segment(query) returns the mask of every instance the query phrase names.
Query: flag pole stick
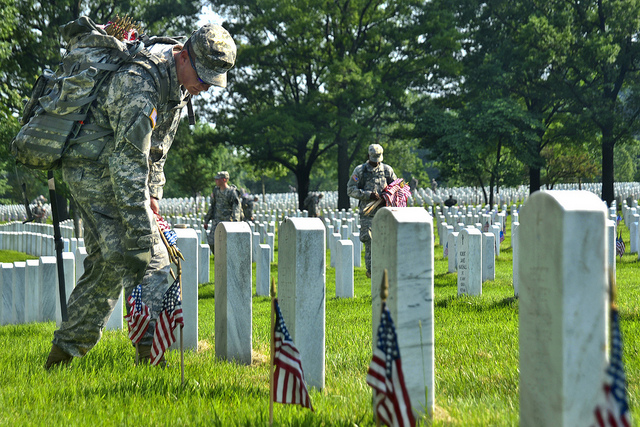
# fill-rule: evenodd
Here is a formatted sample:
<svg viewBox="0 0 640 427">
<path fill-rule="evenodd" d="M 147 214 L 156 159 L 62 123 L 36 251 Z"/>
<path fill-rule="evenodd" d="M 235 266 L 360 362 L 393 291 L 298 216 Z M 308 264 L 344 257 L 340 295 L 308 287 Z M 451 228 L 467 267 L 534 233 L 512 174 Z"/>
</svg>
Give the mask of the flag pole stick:
<svg viewBox="0 0 640 427">
<path fill-rule="evenodd" d="M 388 270 L 384 268 L 380 292 L 381 304 L 381 314 L 384 310 L 384 305 L 388 297 L 388 290 L 389 286 L 388 275 Z M 376 420 L 376 426 L 379 427 L 381 426 L 381 419 L 377 416 L 377 412 L 374 407 L 373 410 L 374 416 Z"/>
<path fill-rule="evenodd" d="M 183 327 L 183 323 L 180 326 L 180 341 L 181 363 L 181 381 L 183 388 L 185 383 L 184 364 L 184 350 Z M 180 292 L 180 301 L 183 301 L 182 284 L 181 265 L 181 261 L 177 258 L 177 266 L 179 282 Z"/>
<path fill-rule="evenodd" d="M 276 293 L 275 282 L 275 278 L 272 277 L 271 288 L 271 315 L 270 342 L 270 379 L 269 402 L 269 425 L 272 426 L 273 424 L 274 384 L 274 375 L 275 341 L 275 297 Z"/>
</svg>

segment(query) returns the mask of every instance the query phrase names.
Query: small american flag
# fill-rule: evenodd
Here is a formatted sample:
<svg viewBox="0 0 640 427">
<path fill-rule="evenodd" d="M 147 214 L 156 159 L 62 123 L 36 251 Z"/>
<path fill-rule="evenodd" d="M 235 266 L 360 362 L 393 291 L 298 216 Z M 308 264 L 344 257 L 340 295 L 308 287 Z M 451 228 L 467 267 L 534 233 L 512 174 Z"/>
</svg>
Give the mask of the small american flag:
<svg viewBox="0 0 640 427">
<path fill-rule="evenodd" d="M 448 242 L 447 242 L 444 249 L 444 257 L 447 257 L 448 255 L 449 250 L 448 249 Z"/>
<path fill-rule="evenodd" d="M 163 299 L 162 310 L 157 321 L 156 325 L 151 353 L 151 365 L 157 365 L 161 361 L 165 351 L 176 341 L 174 331 L 177 325 L 183 326 L 183 314 L 180 297 L 180 286 L 179 281 L 177 278 L 165 293 Z"/>
<path fill-rule="evenodd" d="M 499 239 L 501 244 L 505 239 L 505 235 L 503 230 L 500 230 Z"/>
<path fill-rule="evenodd" d="M 488 221 L 486 221 L 483 227 L 483 232 L 488 232 L 489 230 L 489 225 Z"/>
<path fill-rule="evenodd" d="M 604 406 L 599 406 L 594 410 L 595 426 L 602 427 L 630 427 L 631 423 L 627 398 L 626 379 L 622 357 L 622 338 L 620 330 L 619 315 L 617 308 L 611 308 L 611 349 L 610 362 L 605 372 L 605 379 L 603 387 L 606 402 Z"/>
<path fill-rule="evenodd" d="M 297 404 L 309 408 L 313 411 L 313 409 L 306 385 L 304 381 L 304 376 L 299 352 L 295 346 L 289 334 L 279 307 L 277 299 L 274 299 L 275 319 L 275 323 L 274 338 L 275 342 L 274 351 L 274 389 L 272 390 L 274 402 L 289 404 Z"/>
<path fill-rule="evenodd" d="M 401 178 L 395 180 L 386 186 L 383 190 L 381 194 L 385 201 L 387 207 L 406 207 L 408 198 L 411 194 L 410 188 Z"/>
<path fill-rule="evenodd" d="M 411 407 L 410 398 L 405 385 L 396 333 L 390 313 L 385 302 L 383 301 L 381 319 L 377 335 L 378 339 L 369 368 L 366 381 L 373 388 L 374 402 L 374 410 L 378 419 L 387 425 L 396 427 L 415 426 L 416 422 Z"/>
<path fill-rule="evenodd" d="M 132 293 L 128 298 L 127 301 L 130 307 L 129 313 L 123 318 L 127 321 L 129 329 L 129 337 L 134 344 L 138 343 L 142 338 L 148 328 L 150 320 L 150 311 L 147 305 L 142 302 L 142 286 L 138 285 L 134 289 Z"/>
<path fill-rule="evenodd" d="M 619 234 L 616 240 L 616 253 L 621 259 L 624 254 L 626 249 L 625 244 L 621 236 L 621 234 Z"/>
</svg>

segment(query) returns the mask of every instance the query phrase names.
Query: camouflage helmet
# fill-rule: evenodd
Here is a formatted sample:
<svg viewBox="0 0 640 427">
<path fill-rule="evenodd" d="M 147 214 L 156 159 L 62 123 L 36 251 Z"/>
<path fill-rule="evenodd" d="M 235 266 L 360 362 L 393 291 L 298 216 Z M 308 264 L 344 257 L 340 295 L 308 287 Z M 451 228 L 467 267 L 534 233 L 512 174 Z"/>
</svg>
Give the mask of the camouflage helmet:
<svg viewBox="0 0 640 427">
<path fill-rule="evenodd" d="M 373 144 L 369 145 L 368 150 L 369 160 L 373 162 L 381 162 L 383 159 L 383 149 L 381 145 L 377 144 Z"/>
<path fill-rule="evenodd" d="M 220 25 L 208 23 L 192 33 L 189 40 L 193 57 L 195 70 L 200 78 L 207 84 L 223 87 L 227 87 L 227 71 L 234 66 L 236 59 L 236 46 L 228 31 Z"/>
</svg>

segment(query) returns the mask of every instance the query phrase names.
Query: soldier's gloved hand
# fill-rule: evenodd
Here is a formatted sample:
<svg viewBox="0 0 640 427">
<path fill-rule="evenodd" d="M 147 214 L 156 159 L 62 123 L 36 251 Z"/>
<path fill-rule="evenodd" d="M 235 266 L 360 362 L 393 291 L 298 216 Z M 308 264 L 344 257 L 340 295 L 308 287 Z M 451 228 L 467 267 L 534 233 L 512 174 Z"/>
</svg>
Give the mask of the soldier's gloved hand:
<svg viewBox="0 0 640 427">
<path fill-rule="evenodd" d="M 372 192 L 370 196 L 370 199 L 373 200 L 377 200 L 381 197 L 375 192 Z"/>
<path fill-rule="evenodd" d="M 144 275 L 144 273 L 148 266 L 151 260 L 151 251 L 148 247 L 147 249 L 143 249 L 129 250 L 125 251 L 124 258 L 125 265 L 131 268 L 136 276 L 136 284 L 140 281 Z"/>
</svg>

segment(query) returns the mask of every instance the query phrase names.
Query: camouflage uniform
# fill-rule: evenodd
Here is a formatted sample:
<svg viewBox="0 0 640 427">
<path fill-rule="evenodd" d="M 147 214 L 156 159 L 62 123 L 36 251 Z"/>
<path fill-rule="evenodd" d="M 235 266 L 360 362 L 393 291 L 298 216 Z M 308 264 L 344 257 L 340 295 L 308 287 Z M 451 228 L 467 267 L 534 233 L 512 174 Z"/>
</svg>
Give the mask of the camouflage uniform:
<svg viewBox="0 0 640 427">
<path fill-rule="evenodd" d="M 364 243 L 365 247 L 365 264 L 368 272 L 371 272 L 371 227 L 374 214 L 385 205 L 381 205 L 367 215 L 363 212 L 367 204 L 372 201 L 370 197 L 373 192 L 380 194 L 385 187 L 397 178 L 391 166 L 381 163 L 374 167 L 368 162 L 359 165 L 355 168 L 347 184 L 347 192 L 349 196 L 359 200 L 360 230 L 360 241 Z"/>
<path fill-rule="evenodd" d="M 242 208 L 244 219 L 244 220 L 248 222 L 253 220 L 254 198 L 248 195 L 242 197 Z"/>
<path fill-rule="evenodd" d="M 309 217 L 318 217 L 318 207 L 320 200 L 320 194 L 312 192 L 308 194 L 304 201 L 303 206 L 308 212 Z"/>
<path fill-rule="evenodd" d="M 241 198 L 239 190 L 233 185 L 229 185 L 229 189 L 223 190 L 216 186 L 212 192 L 210 208 L 204 218 L 205 225 L 212 221 L 212 225 L 207 236 L 208 243 L 211 249 L 211 253 L 214 254 L 214 242 L 215 230 L 218 224 L 223 221 L 241 221 Z"/>
<path fill-rule="evenodd" d="M 97 342 L 123 288 L 127 297 L 142 278 L 141 263 L 127 262 L 129 256 L 149 251 L 154 260 L 150 265 L 152 269 L 161 270 L 169 265 L 150 206 L 150 194 L 160 198 L 164 181 L 162 170 L 167 152 L 175 135 L 180 118 L 180 112 L 189 96 L 178 83 L 175 61 L 172 55 L 173 46 L 165 45 L 155 49 L 159 54 L 154 61 L 147 58 L 148 64 L 127 64 L 120 68 L 101 89 L 96 101 L 90 110 L 86 122 L 114 132 L 95 141 L 71 146 L 62 163 L 63 176 L 83 217 L 87 257 L 84 263 L 85 271 L 71 295 L 68 304 L 68 318 L 54 334 L 53 343 L 72 356 L 80 357 L 90 350 Z M 142 299 L 157 317 L 166 287 L 153 287 L 149 275 L 144 283 Z M 150 344 L 154 329 L 152 325 L 141 344 Z M 165 99 L 161 99 L 161 87 L 163 83 L 168 88 Z M 93 130 L 85 126 L 80 135 Z"/>
</svg>

